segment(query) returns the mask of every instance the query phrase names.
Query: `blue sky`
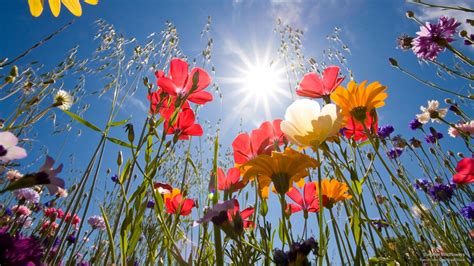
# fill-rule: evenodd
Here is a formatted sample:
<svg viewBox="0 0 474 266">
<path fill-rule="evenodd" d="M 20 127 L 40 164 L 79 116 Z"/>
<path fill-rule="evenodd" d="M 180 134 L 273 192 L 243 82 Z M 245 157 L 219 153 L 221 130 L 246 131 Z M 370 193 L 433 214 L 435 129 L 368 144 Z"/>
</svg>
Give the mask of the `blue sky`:
<svg viewBox="0 0 474 266">
<path fill-rule="evenodd" d="M 436 18 L 441 13 L 432 13 L 401 1 L 377 0 L 265 1 L 201 1 L 103 0 L 96 6 L 83 5 L 83 16 L 75 19 L 75 23 L 60 36 L 31 53 L 22 63 L 38 60 L 48 65 L 57 63 L 73 45 L 80 44 L 79 55 L 84 57 L 90 55 L 95 46 L 92 40 L 96 30 L 93 23 L 96 19 L 101 18 L 114 25 L 117 31 L 129 37 L 135 36 L 142 43 L 151 32 L 159 32 L 167 20 L 174 22 L 181 37 L 181 49 L 191 58 L 198 54 L 204 46 L 200 33 L 206 22 L 208 15 L 212 17 L 212 36 L 214 40 L 213 59 L 216 70 L 213 80 L 220 84 L 223 95 L 222 101 L 215 95 L 216 100 L 201 109 L 200 118 L 210 120 L 212 124 L 223 118 L 223 135 L 220 139 L 226 149 L 240 130 L 249 131 L 267 119 L 283 118 L 286 107 L 292 102 L 290 98 L 281 98 L 279 103 L 272 104 L 271 115 L 267 116 L 250 101 L 238 110 L 234 109 L 241 99 L 233 94 L 240 88 L 234 84 L 229 84 L 224 81 L 237 75 L 240 59 L 236 51 L 240 50 L 251 60 L 259 60 L 267 48 L 273 56 L 278 45 L 278 37 L 273 31 L 277 17 L 281 17 L 283 21 L 304 30 L 304 52 L 307 58 L 312 57 L 321 58 L 322 49 L 327 48 L 328 43 L 325 38 L 336 26 L 342 28 L 341 36 L 351 50 L 348 61 L 357 81 L 378 81 L 387 86 L 389 95 L 384 108 L 380 109 L 380 125 L 391 123 L 398 132 L 409 138 L 414 134 L 408 130 L 408 123 L 419 111 L 419 107 L 431 99 L 443 100 L 446 96 L 411 79 L 389 65 L 388 57 L 396 57 L 400 64 L 426 79 L 434 79 L 461 92 L 467 92 L 467 82 L 449 78 L 442 80 L 436 77 L 434 68 L 419 63 L 411 52 L 404 52 L 396 48 L 396 38 L 403 33 L 414 35 L 418 28 L 417 24 L 405 18 L 405 10 L 412 9 L 425 19 Z M 0 57 L 14 57 L 74 17 L 63 7 L 59 18 L 54 18 L 46 8 L 40 18 L 33 18 L 29 13 L 26 1 L 14 1 L 0 0 L 0 31 L 3 37 L 0 43 Z M 131 117 L 138 122 L 146 116 L 146 111 L 141 109 L 141 102 L 147 106 L 145 88 L 134 96 L 134 100 L 128 103 L 121 114 L 121 118 Z M 74 144 L 68 152 L 76 154 L 79 161 L 86 160 L 91 152 L 86 149 L 77 149 L 78 145 L 95 140 L 99 137 L 86 131 L 82 138 L 72 137 L 67 140 Z M 53 141 L 43 136 L 45 143 L 49 144 L 53 156 L 58 153 Z M 100 117 L 88 112 L 85 117 L 100 124 Z M 451 148 L 462 150 L 459 142 L 452 143 Z M 446 127 L 439 127 L 440 131 L 447 137 Z M 6 111 L 7 105 L 0 107 L 0 114 Z M 463 48 L 463 51 L 471 55 L 473 50 Z M 442 56 L 448 63 L 452 63 L 449 58 Z M 239 127 L 241 117 L 243 128 Z M 115 151 L 111 157 L 115 161 Z M 151 72 L 148 77 L 154 79 Z M 452 140 L 445 140 L 447 145 Z M 204 132 L 211 135 L 215 132 Z"/>
</svg>

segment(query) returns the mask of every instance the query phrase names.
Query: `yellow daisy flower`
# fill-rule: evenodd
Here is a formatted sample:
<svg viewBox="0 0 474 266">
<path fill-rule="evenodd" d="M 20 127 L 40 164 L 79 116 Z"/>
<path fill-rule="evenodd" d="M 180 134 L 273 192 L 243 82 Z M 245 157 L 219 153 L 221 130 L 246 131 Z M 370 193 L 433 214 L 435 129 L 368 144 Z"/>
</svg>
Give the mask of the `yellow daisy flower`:
<svg viewBox="0 0 474 266">
<path fill-rule="evenodd" d="M 342 114 L 346 117 L 352 117 L 361 122 L 365 120 L 367 112 L 371 112 L 375 109 L 385 105 L 384 100 L 389 96 L 384 91 L 388 88 L 382 85 L 378 82 L 372 82 L 366 87 L 367 80 L 358 85 L 354 81 L 350 81 L 347 87 L 347 91 L 344 87 L 340 86 L 331 94 L 331 98 L 342 110 Z"/>
<path fill-rule="evenodd" d="M 48 0 L 49 6 L 52 13 L 55 17 L 58 17 L 61 9 L 61 2 L 74 16 L 82 16 L 82 8 L 79 0 Z M 32 16 L 37 17 L 41 15 L 43 11 L 44 5 L 44 0 L 28 0 L 30 12 Z M 97 5 L 99 0 L 84 0 L 84 2 L 93 5 Z"/>
<path fill-rule="evenodd" d="M 351 199 L 353 197 L 347 193 L 349 189 L 348 184 L 340 182 L 335 179 L 328 180 L 330 179 L 323 179 L 321 182 L 323 203 L 323 206 L 332 209 L 333 205 L 340 201 L 347 199 Z M 314 182 L 316 183 L 316 190 L 319 196 L 319 189 L 318 182 Z"/>
<path fill-rule="evenodd" d="M 280 194 L 285 194 L 295 181 L 300 186 L 304 186 L 304 179 L 309 173 L 307 168 L 316 168 L 319 164 L 316 160 L 304 154 L 298 152 L 290 148 L 286 148 L 284 152 L 279 152 L 273 151 L 271 156 L 263 154 L 256 157 L 243 165 L 241 166 L 246 169 L 242 179 L 248 180 L 254 177 L 257 177 L 260 192 L 263 198 L 268 197 L 269 186 L 273 181 L 273 185 L 276 192 Z"/>
</svg>

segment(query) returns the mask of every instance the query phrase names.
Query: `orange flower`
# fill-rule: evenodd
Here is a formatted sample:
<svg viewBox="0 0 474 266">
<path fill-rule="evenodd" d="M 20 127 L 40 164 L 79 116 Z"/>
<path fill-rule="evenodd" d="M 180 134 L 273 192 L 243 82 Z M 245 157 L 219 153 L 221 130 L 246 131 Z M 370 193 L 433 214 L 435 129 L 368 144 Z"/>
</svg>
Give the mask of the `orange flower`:
<svg viewBox="0 0 474 266">
<path fill-rule="evenodd" d="M 378 82 L 372 82 L 366 87 L 367 80 L 358 85 L 354 81 L 350 81 L 347 86 L 347 91 L 344 87 L 340 86 L 331 94 L 331 98 L 342 110 L 343 117 L 352 117 L 361 122 L 365 121 L 367 112 L 370 112 L 375 109 L 385 105 L 384 101 L 388 96 L 385 91 L 387 87 L 382 85 Z"/>
<path fill-rule="evenodd" d="M 322 192 L 323 206 L 332 209 L 333 205 L 340 201 L 347 199 L 351 199 L 353 197 L 347 193 L 349 189 L 348 184 L 340 182 L 335 179 L 328 180 L 330 179 L 323 179 L 321 182 Z M 316 190 L 319 196 L 319 187 L 316 181 Z"/>
<path fill-rule="evenodd" d="M 256 177 L 259 184 L 260 195 L 264 198 L 268 197 L 269 186 L 272 182 L 277 193 L 284 194 L 287 192 L 295 181 L 301 188 L 303 186 L 304 182 L 303 178 L 309 175 L 308 168 L 316 168 L 319 164 L 316 160 L 306 155 L 296 151 L 290 148 L 286 148 L 284 152 L 279 152 L 273 151 L 271 156 L 262 154 L 242 165 L 240 168 L 246 170 L 243 177 L 244 181 Z"/>
</svg>

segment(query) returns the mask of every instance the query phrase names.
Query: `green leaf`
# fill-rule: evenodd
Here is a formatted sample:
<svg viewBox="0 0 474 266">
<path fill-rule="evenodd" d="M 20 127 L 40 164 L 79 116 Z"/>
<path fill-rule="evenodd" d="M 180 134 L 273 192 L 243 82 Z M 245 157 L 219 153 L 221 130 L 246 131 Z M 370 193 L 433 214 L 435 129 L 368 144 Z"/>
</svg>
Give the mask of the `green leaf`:
<svg viewBox="0 0 474 266">
<path fill-rule="evenodd" d="M 127 148 L 133 148 L 131 147 L 136 148 L 130 144 L 118 139 L 111 137 L 107 137 L 107 141 L 108 140 L 114 143 Z"/>
<path fill-rule="evenodd" d="M 103 218 L 106 225 L 107 234 L 109 239 L 109 243 L 114 243 L 114 237 L 111 230 L 106 213 L 102 206 L 100 207 Z M 115 252 L 114 248 L 109 249 L 111 250 L 112 262 L 115 262 Z"/>
<path fill-rule="evenodd" d="M 370 144 L 370 142 L 371 141 L 368 140 L 364 141 L 358 144 L 357 147 L 360 148 Z"/>
<path fill-rule="evenodd" d="M 73 119 L 84 125 L 93 130 L 98 132 L 102 132 L 102 130 L 101 129 L 90 122 L 75 114 L 69 111 L 65 110 L 62 111 L 64 112 L 68 115 Z"/>
<path fill-rule="evenodd" d="M 126 120 L 116 121 L 118 122 L 113 122 L 108 125 L 111 127 L 115 127 L 120 126 L 125 124 L 130 120 L 128 119 L 124 119 Z"/>
</svg>

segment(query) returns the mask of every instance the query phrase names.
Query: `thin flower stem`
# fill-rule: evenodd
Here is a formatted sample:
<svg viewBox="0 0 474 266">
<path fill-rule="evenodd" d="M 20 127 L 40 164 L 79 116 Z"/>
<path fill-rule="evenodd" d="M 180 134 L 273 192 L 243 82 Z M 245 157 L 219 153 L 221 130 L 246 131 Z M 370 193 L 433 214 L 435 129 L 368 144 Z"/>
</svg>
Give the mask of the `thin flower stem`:
<svg viewBox="0 0 474 266">
<path fill-rule="evenodd" d="M 412 73 L 406 70 L 400 66 L 395 67 L 397 68 L 403 73 L 418 81 L 419 82 L 443 92 L 454 95 L 461 98 L 465 99 L 474 100 L 474 98 L 458 93 L 452 91 L 439 86 L 434 83 L 433 82 L 424 80 L 416 76 Z"/>
<path fill-rule="evenodd" d="M 452 46 L 448 43 L 447 42 L 443 45 L 457 57 L 466 63 L 472 66 L 474 66 L 474 61 L 469 58 L 466 56 L 461 52 Z"/>
<path fill-rule="evenodd" d="M 336 230 L 338 226 L 332 210 L 333 209 L 329 209 L 329 211 L 333 228 L 334 233 L 336 240 L 336 242 L 338 250 L 339 255 L 341 262 L 342 265 L 345 265 L 344 256 L 342 255 L 342 251 L 341 249 L 339 237 Z M 347 254 L 346 255 L 347 257 Z"/>
</svg>

